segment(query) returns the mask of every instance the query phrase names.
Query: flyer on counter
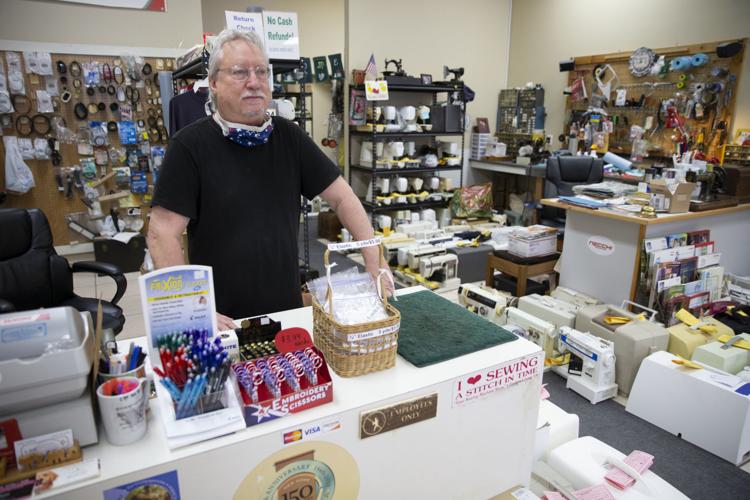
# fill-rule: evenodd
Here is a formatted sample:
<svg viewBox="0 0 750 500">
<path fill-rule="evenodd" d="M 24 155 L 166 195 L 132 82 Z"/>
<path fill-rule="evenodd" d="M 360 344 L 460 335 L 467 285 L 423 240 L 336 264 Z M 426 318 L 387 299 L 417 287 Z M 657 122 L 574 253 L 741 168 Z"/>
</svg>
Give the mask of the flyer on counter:
<svg viewBox="0 0 750 500">
<path fill-rule="evenodd" d="M 139 277 L 139 283 L 146 333 L 151 350 L 155 348 L 158 337 L 171 333 L 192 330 L 208 330 L 210 338 L 217 332 L 216 311 L 213 285 L 212 268 L 208 266 L 186 265 L 160 269 Z M 152 355 L 153 360 L 159 357 Z"/>
</svg>

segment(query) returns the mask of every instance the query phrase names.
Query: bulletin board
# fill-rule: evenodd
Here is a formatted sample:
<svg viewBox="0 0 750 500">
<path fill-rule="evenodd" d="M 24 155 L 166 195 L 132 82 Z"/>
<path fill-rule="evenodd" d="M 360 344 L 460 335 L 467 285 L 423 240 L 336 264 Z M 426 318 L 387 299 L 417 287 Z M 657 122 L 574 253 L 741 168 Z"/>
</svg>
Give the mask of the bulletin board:
<svg viewBox="0 0 750 500">
<path fill-rule="evenodd" d="M 568 138 L 573 122 L 582 127 L 589 122 L 593 109 L 598 107 L 606 112 L 602 117 L 594 110 L 595 118 L 610 121 L 611 132 L 607 133 L 605 150 L 626 156 L 632 152 L 631 126 L 636 125 L 646 129 L 643 137 L 648 143 L 646 157 L 651 158 L 667 158 L 683 149 L 697 149 L 703 151 L 708 159 L 721 157 L 721 145 L 732 142 L 730 137 L 746 39 L 662 48 L 639 49 L 631 67 L 631 57 L 636 51 L 578 57 L 574 59 L 574 69 L 569 72 L 566 102 L 566 118 L 563 134 Z M 740 43 L 739 51 L 731 57 L 718 57 L 717 46 L 734 42 Z M 610 86 L 609 99 L 602 99 L 604 92 L 596 81 L 596 70 L 600 72 L 600 83 Z M 624 90 L 624 104 L 616 106 L 618 90 Z M 659 56 L 664 56 L 664 69 L 658 71 Z M 580 86 L 581 80 L 585 86 L 586 98 L 581 98 Z M 656 60 L 657 68 L 649 63 Z M 676 63 L 671 61 L 685 57 Z"/>
<path fill-rule="evenodd" d="M 168 118 L 162 116 L 161 96 L 157 73 L 174 69 L 174 60 L 170 58 L 143 57 L 137 81 L 126 70 L 122 57 L 110 56 L 51 53 L 53 75 L 42 76 L 24 71 L 25 95 L 29 103 L 29 110 L 0 116 L 3 135 L 35 139 L 56 137 L 54 126 L 48 133 L 40 134 L 34 130 L 24 137 L 15 126 L 21 115 L 32 117 L 39 114 L 36 91 L 46 89 L 45 78 L 57 79 L 58 95 L 52 97 L 54 113 L 42 113 L 46 118 L 62 117 L 66 127 L 74 133 L 92 121 L 119 122 L 128 117 L 122 115 L 123 105 L 131 107 L 132 121 L 137 123 L 142 120 L 142 127 L 138 126 L 138 145 L 127 146 L 128 150 L 138 147 L 149 152 L 152 145 L 166 147 Z M 84 193 L 79 189 L 73 189 L 70 196 L 58 190 L 57 173 L 61 173 L 66 187 L 66 175 L 88 155 L 79 154 L 78 144 L 59 142 L 59 152 L 62 158 L 59 166 L 55 167 L 51 159 L 24 159 L 33 174 L 36 186 L 24 194 L 9 193 L 2 208 L 40 208 L 48 218 L 56 246 L 90 241 L 70 230 L 65 216 L 72 213 L 87 213 L 87 206 L 81 201 Z M 112 172 L 114 167 L 129 166 L 132 171 L 144 171 L 148 180 L 148 193 L 131 193 L 128 185 L 117 184 L 112 176 L 102 184 L 100 191 L 112 199 L 101 202 L 102 212 L 106 215 L 112 207 L 122 214 L 128 208 L 144 208 L 140 216 L 145 220 L 150 194 L 153 190 L 150 159 L 141 154 L 139 166 L 128 160 L 109 158 L 106 165 L 97 165 L 95 181 Z M 88 94 L 83 73 L 80 77 L 72 76 L 69 69 L 75 60 L 83 69 L 85 63 L 97 62 L 100 73 L 100 86 L 93 86 L 93 95 Z M 7 191 L 5 174 L 6 156 L 5 145 L 0 141 L 0 191 Z M 107 131 L 107 145 L 94 148 L 124 148 L 117 131 Z M 88 112 L 87 118 L 79 119 L 74 111 L 77 103 L 98 105 L 96 112 Z M 122 82 L 104 79 L 105 63 L 112 74 L 119 65 L 123 70 Z M 8 75 L 7 51 L 0 51 L 4 74 Z M 73 95 L 67 104 L 59 97 L 66 88 Z M 58 61 L 62 61 L 66 68 L 63 74 L 58 67 Z M 24 52 L 14 52 L 19 55 L 25 70 Z M 127 95 L 124 101 L 118 94 L 121 88 Z M 73 85 L 75 80 L 80 80 L 80 86 Z M 113 103 L 117 103 L 117 109 L 110 108 Z M 110 84 L 116 89 L 111 95 Z"/>
</svg>

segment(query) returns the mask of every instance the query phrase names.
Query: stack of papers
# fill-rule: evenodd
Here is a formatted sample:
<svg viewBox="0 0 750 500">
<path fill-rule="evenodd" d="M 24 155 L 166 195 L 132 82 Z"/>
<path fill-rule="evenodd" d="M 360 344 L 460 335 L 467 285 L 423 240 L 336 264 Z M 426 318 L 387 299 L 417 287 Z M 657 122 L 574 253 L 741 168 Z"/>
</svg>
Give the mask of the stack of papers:
<svg viewBox="0 0 750 500">
<path fill-rule="evenodd" d="M 599 198 L 608 198 L 619 197 L 637 190 L 637 186 L 613 181 L 606 181 L 599 183 L 574 186 L 573 191 L 578 195 L 587 195 Z"/>
<path fill-rule="evenodd" d="M 653 463 L 654 457 L 647 453 L 636 450 L 623 460 L 623 462 L 633 468 L 638 474 L 642 474 L 648 470 Z M 605 480 L 614 486 L 620 489 L 625 489 L 635 483 L 635 479 L 619 468 L 613 467 L 605 476 Z"/>
<path fill-rule="evenodd" d="M 559 196 L 559 201 L 582 207 L 596 209 L 606 207 L 607 205 L 605 202 L 596 200 L 589 197 L 581 196 Z"/>
<path fill-rule="evenodd" d="M 514 229 L 513 234 L 515 238 L 527 241 L 532 241 L 557 235 L 558 230 L 555 228 L 542 225 L 533 225 L 526 227 L 521 227 Z"/>
</svg>

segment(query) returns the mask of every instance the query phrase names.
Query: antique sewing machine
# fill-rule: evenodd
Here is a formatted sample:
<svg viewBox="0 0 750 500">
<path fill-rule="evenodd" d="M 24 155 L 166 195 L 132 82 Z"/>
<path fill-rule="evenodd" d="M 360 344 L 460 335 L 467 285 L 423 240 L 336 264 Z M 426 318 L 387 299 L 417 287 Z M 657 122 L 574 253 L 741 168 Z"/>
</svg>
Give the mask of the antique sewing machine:
<svg viewBox="0 0 750 500">
<path fill-rule="evenodd" d="M 416 77 L 408 76 L 402 67 L 402 59 L 385 59 L 385 69 L 382 73 L 389 85 L 397 84 L 408 85 L 417 85 L 421 84 L 421 79 Z M 392 71 L 388 70 L 389 64 L 395 66 L 396 70 Z"/>
</svg>

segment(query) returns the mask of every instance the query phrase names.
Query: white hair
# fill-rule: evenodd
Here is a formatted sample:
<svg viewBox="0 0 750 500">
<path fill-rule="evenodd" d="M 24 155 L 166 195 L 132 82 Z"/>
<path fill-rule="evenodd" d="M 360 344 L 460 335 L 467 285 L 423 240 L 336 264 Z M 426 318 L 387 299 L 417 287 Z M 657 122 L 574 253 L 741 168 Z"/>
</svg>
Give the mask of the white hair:
<svg viewBox="0 0 750 500">
<path fill-rule="evenodd" d="M 246 32 L 233 29 L 225 29 L 214 39 L 213 48 L 211 52 L 208 65 L 208 75 L 209 81 L 214 80 L 218 75 L 223 55 L 223 49 L 226 44 L 239 40 L 243 41 L 258 48 L 262 54 L 267 65 L 269 60 L 262 40 L 258 34 L 252 31 Z M 209 98 L 212 103 L 216 103 L 215 96 L 209 85 Z"/>
</svg>

